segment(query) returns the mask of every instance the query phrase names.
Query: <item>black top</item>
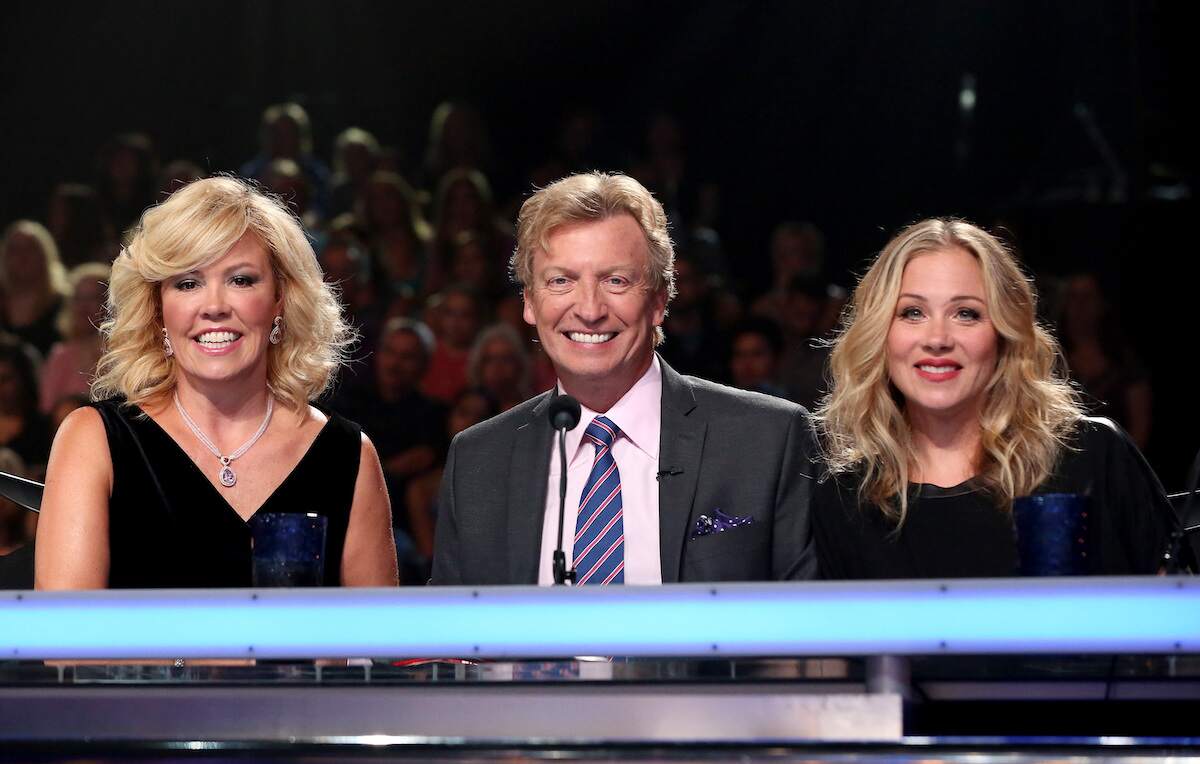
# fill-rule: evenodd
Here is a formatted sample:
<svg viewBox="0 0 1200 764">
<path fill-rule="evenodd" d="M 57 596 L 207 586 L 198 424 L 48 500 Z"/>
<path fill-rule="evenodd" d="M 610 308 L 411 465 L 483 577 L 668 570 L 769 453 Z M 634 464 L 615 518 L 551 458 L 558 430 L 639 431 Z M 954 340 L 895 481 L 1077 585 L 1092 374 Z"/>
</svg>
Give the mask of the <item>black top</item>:
<svg viewBox="0 0 1200 764">
<path fill-rule="evenodd" d="M 1017 554 L 1011 515 L 971 481 L 948 489 L 925 484 L 910 486 L 909 509 L 899 534 L 874 504 L 858 505 L 856 474 L 821 481 L 814 494 L 812 514 L 822 579 L 886 579 L 1017 576 Z M 1166 545 L 1174 513 L 1155 474 L 1127 436 L 1108 419 L 1086 418 L 1080 422 L 1054 473 L 1034 492 L 1079 494 L 1091 497 L 1089 532 L 1090 567 L 1093 574 L 1119 575 L 1155 573 Z"/>
<path fill-rule="evenodd" d="M 116 398 L 93 404 L 104 421 L 113 467 L 113 488 L 109 504 L 110 588 L 210 588 L 251 586 L 251 530 L 177 443 L 137 406 L 125 406 Z M 339 586 L 342 554 L 361 454 L 361 432 L 357 425 L 333 413 L 296 467 L 257 512 L 312 512 L 328 517 L 324 585 Z"/>
</svg>

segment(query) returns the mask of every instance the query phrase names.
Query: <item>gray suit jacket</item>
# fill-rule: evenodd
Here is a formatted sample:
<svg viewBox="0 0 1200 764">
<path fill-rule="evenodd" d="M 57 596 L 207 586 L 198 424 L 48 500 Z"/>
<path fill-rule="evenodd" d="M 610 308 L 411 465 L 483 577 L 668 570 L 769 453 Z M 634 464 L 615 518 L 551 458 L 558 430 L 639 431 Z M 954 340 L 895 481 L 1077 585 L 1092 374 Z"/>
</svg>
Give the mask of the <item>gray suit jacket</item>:
<svg viewBox="0 0 1200 764">
<path fill-rule="evenodd" d="M 809 529 L 809 504 L 814 475 L 814 437 L 806 410 L 793 403 L 677 374 L 660 360 L 663 377 L 659 463 L 660 556 L 663 582 L 803 579 L 815 576 L 816 560 Z M 440 585 L 536 584 L 551 452 L 556 440 L 545 414 L 553 394 L 548 392 L 457 435 L 451 445 L 441 487 L 431 584 Z M 696 534 L 697 523 L 702 514 L 712 519 L 717 508 L 728 516 L 752 518 L 750 522 L 719 532 Z"/>
</svg>

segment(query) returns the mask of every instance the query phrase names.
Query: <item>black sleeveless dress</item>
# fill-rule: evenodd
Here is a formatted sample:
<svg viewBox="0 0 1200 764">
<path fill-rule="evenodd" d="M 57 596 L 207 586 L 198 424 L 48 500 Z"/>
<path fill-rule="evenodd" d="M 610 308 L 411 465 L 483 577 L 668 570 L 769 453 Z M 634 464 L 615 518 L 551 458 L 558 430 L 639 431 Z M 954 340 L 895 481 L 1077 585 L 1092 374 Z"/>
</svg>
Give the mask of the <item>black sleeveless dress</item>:
<svg viewBox="0 0 1200 764">
<path fill-rule="evenodd" d="M 179 446 L 159 425 L 135 406 L 125 406 L 120 398 L 94 403 L 104 422 L 113 466 L 113 488 L 109 506 L 110 588 L 214 588 L 251 586 L 251 531 L 245 522 Z M 324 586 L 339 586 L 342 554 L 361 456 L 361 428 L 336 414 L 327 412 L 329 419 L 295 468 L 257 512 L 312 512 L 328 517 Z"/>
</svg>

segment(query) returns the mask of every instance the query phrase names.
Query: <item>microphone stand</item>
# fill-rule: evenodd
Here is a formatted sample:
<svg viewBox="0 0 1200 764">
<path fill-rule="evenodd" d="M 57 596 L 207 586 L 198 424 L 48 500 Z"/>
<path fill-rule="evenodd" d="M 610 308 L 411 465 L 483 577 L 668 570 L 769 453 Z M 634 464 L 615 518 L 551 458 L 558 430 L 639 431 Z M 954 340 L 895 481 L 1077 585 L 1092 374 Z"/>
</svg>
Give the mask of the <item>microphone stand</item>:
<svg viewBox="0 0 1200 764">
<path fill-rule="evenodd" d="M 1188 526 L 1188 522 L 1191 518 L 1197 496 L 1200 491 L 1200 451 L 1198 451 L 1189 473 L 1187 484 L 1187 491 L 1182 510 L 1175 518 L 1175 527 L 1170 535 L 1167 547 L 1160 560 L 1160 569 L 1167 574 L 1176 574 L 1180 572 L 1181 566 L 1180 556 L 1182 551 L 1183 541 L 1186 536 L 1200 530 L 1200 523 Z"/>
<path fill-rule="evenodd" d="M 565 444 L 565 439 L 568 428 L 564 426 L 558 429 L 559 441 L 560 464 L 559 503 L 557 547 L 553 554 L 552 561 L 553 574 L 555 585 L 565 585 L 568 580 L 574 585 L 576 578 L 576 573 L 575 569 L 567 570 L 563 538 L 564 534 L 565 500 L 567 484 L 567 464 Z"/>
</svg>

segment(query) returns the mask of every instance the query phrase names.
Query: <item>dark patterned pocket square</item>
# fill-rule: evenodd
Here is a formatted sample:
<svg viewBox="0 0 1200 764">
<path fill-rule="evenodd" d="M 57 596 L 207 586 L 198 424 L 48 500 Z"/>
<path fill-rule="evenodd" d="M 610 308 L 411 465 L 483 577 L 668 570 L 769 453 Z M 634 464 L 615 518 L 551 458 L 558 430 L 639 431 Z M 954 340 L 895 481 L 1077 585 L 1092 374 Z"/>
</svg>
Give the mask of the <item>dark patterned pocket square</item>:
<svg viewBox="0 0 1200 764">
<path fill-rule="evenodd" d="M 712 517 L 705 515 L 699 515 L 689 539 L 695 539 L 715 533 L 720 533 L 740 526 L 752 524 L 753 520 L 752 516 L 734 516 L 724 513 L 720 508 L 715 508 Z"/>
</svg>

